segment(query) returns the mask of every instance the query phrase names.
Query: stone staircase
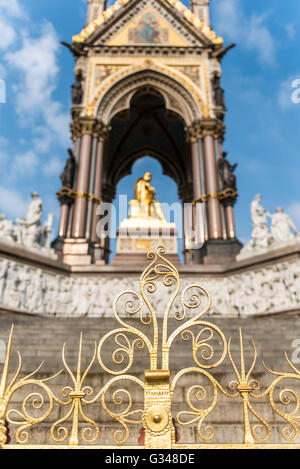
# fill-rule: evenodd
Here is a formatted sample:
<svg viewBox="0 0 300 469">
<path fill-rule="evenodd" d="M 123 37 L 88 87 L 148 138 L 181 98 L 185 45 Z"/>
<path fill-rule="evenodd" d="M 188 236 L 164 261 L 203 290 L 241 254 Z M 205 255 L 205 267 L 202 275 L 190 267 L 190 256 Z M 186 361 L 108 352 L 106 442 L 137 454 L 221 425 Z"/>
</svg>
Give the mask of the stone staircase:
<svg viewBox="0 0 300 469">
<path fill-rule="evenodd" d="M 38 373 L 38 380 L 50 377 L 64 367 L 61 356 L 62 346 L 66 342 L 66 359 L 68 365 L 76 377 L 80 333 L 83 332 L 83 358 L 82 369 L 83 373 L 94 353 L 94 342 L 98 343 L 103 335 L 119 326 L 115 319 L 92 319 L 88 318 L 64 319 L 55 319 L 19 315 L 10 313 L 0 315 L 0 340 L 7 341 L 12 322 L 15 326 L 9 377 L 14 374 L 17 364 L 16 350 L 20 350 L 22 357 L 22 376 L 31 373 L 45 359 L 44 365 Z M 252 361 L 253 351 L 251 336 L 255 340 L 258 357 L 252 377 L 261 381 L 263 390 L 276 377 L 265 371 L 262 365 L 262 359 L 269 368 L 278 371 L 292 372 L 284 356 L 285 350 L 292 358 L 294 339 L 300 339 L 300 319 L 296 316 L 292 317 L 237 319 L 227 318 L 204 318 L 220 327 L 227 340 L 232 337 L 231 351 L 235 362 L 240 369 L 239 328 L 242 328 L 247 371 Z M 225 398 L 219 391 L 217 407 L 205 419 L 201 427 L 204 437 L 206 424 L 214 427 L 215 435 L 211 443 L 243 443 L 243 404 L 241 398 L 233 399 Z M 174 417 L 181 411 L 191 411 L 186 402 L 186 395 L 189 388 L 195 385 L 202 385 L 202 392 L 207 391 L 207 399 L 196 404 L 204 410 L 213 400 L 212 387 L 207 379 L 197 372 L 185 375 L 178 381 L 174 394 L 172 411 Z M 83 406 L 87 416 L 96 421 L 100 428 L 100 437 L 94 444 L 103 445 L 114 445 L 113 436 L 115 431 L 123 427 L 103 411 L 100 400 L 92 406 Z M 51 425 L 64 416 L 71 406 L 55 406 L 53 411 L 46 421 L 29 430 L 28 444 L 52 444 L 50 433 Z M 272 409 L 267 399 L 257 400 L 251 399 L 252 407 L 271 425 L 272 434 L 269 443 L 284 443 L 281 432 L 286 423 Z M 178 337 L 171 350 L 170 367 L 172 377 L 183 368 L 193 366 L 191 340 L 185 341 Z M 96 359 L 84 384 L 93 388 L 96 393 L 113 377 L 102 371 Z M 219 367 L 211 370 L 211 374 L 229 391 L 228 384 L 236 378 L 231 364 L 227 356 L 225 360 Z M 136 350 L 134 364 L 128 373 L 144 381 L 144 370 L 149 368 L 149 361 L 145 350 Z M 197 423 L 187 426 L 179 426 L 180 442 L 186 444 L 203 442 L 197 433 Z M 62 400 L 61 388 L 72 385 L 72 381 L 65 369 L 61 374 L 48 384 L 55 394 Z M 27 394 L 36 389 L 28 385 L 16 392 L 9 407 L 22 411 L 22 403 Z M 131 381 L 127 389 L 131 391 L 134 401 L 134 409 L 143 409 L 143 390 Z M 107 406 L 112 410 L 125 409 L 124 405 L 114 406 L 112 402 L 113 391 L 126 387 L 126 381 L 112 387 L 106 398 Z M 126 445 L 137 445 L 141 425 L 129 425 L 130 434 Z M 105 364 L 109 365 L 116 346 L 109 340 L 102 356 Z M 300 395 L 300 381 L 286 382 Z M 221 346 L 219 339 L 211 341 L 216 350 L 216 356 L 220 356 Z M 15 425 L 10 425 L 11 444 L 15 442 Z M 35 416 L 41 415 L 39 409 L 32 409 L 31 414 Z M 72 420 L 68 419 L 65 425 L 70 429 Z M 250 415 L 251 422 L 260 423 L 254 418 Z M 290 405 L 280 409 L 293 409 Z M 171 322 L 170 329 L 174 328 L 175 323 Z M 295 442 L 300 443 L 300 437 Z"/>
</svg>

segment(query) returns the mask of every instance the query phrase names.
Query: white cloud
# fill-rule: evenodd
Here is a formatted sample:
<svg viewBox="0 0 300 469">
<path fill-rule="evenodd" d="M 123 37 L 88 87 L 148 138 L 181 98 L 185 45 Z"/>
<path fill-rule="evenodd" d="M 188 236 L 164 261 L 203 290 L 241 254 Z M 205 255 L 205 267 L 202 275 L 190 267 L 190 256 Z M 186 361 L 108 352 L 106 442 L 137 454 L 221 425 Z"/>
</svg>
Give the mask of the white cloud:
<svg viewBox="0 0 300 469">
<path fill-rule="evenodd" d="M 48 205 L 58 218 L 59 215 L 59 204 L 55 197 L 49 200 L 47 196 L 47 189 L 44 185 L 45 176 L 57 174 L 62 170 L 63 164 L 53 154 L 59 145 L 66 147 L 69 142 L 69 112 L 65 112 L 61 104 L 55 100 L 53 94 L 56 90 L 60 71 L 58 59 L 60 47 L 56 30 L 50 22 L 43 20 L 37 22 L 32 19 L 27 12 L 27 2 L 20 0 L 0 0 L 0 27 L 1 33 L 0 56 L 0 78 L 10 82 L 10 102 L 15 99 L 15 112 L 20 119 L 14 119 L 15 123 L 13 128 L 14 135 L 8 140 L 0 135 L 0 162 L 2 170 L 2 176 L 5 186 L 0 186 L 0 213 L 5 213 L 10 220 L 26 215 L 27 210 L 30 200 L 31 182 L 35 180 L 45 203 L 44 215 L 48 213 Z M 42 158 L 41 153 L 46 153 L 48 157 Z M 18 190 L 11 189 L 14 185 Z"/>
<path fill-rule="evenodd" d="M 6 69 L 0 62 L 0 79 L 5 79 L 6 77 Z"/>
<path fill-rule="evenodd" d="M 0 187 L 0 212 L 7 215 L 8 219 L 10 217 L 14 218 L 26 215 L 28 205 L 28 201 L 24 200 L 23 195 L 16 191 L 10 188 Z"/>
<path fill-rule="evenodd" d="M 58 140 L 61 145 L 65 147 L 69 144 L 69 136 L 68 131 L 69 117 L 63 114 L 59 114 L 59 110 L 57 115 L 54 113 L 49 112 L 49 117 L 48 115 L 46 119 L 45 126 L 38 127 L 34 128 L 34 137 L 32 141 L 35 150 L 39 153 L 50 153 L 52 144 Z"/>
<path fill-rule="evenodd" d="M 296 29 L 294 24 L 290 23 L 284 26 L 285 32 L 286 30 L 287 38 L 291 41 L 295 39 L 296 33 Z"/>
<path fill-rule="evenodd" d="M 8 158 L 8 157 L 7 153 L 0 149 L 0 162 L 3 164 L 7 162 Z"/>
<path fill-rule="evenodd" d="M 46 175 L 50 176 L 57 175 L 62 171 L 63 164 L 62 163 L 58 158 L 54 157 L 53 156 L 43 167 L 43 171 Z"/>
<path fill-rule="evenodd" d="M 56 88 L 59 69 L 57 62 L 57 56 L 59 48 L 59 43 L 57 35 L 51 23 L 45 21 L 42 29 L 43 31 L 41 37 L 32 37 L 28 35 L 22 38 L 22 46 L 16 51 L 7 52 L 4 57 L 7 63 L 20 78 L 15 87 L 17 107 L 17 113 L 21 116 L 23 121 L 29 120 L 32 125 L 32 119 L 42 116 L 47 132 L 44 132 L 44 138 L 46 138 L 47 142 L 42 143 L 40 138 L 37 139 L 37 146 L 44 145 L 44 151 L 48 150 L 52 143 L 59 141 L 64 147 L 68 141 L 68 126 L 69 118 L 68 114 L 63 112 L 61 104 L 53 100 L 52 94 Z"/>
<path fill-rule="evenodd" d="M 274 63 L 275 57 L 275 49 L 274 40 L 270 32 L 267 27 L 263 24 L 265 20 L 265 16 L 263 15 L 259 16 L 253 15 L 250 20 L 248 26 L 249 30 L 246 37 L 246 43 L 249 49 L 258 51 L 260 61 L 271 64 Z"/>
<path fill-rule="evenodd" d="M 253 173 L 254 174 L 262 173 L 267 171 L 268 169 L 268 164 L 265 162 L 255 158 L 256 157 L 251 157 L 253 158 L 247 158 L 247 160 L 242 163 L 242 168 L 243 166 L 244 171 Z"/>
<path fill-rule="evenodd" d="M 300 202 L 296 202 L 294 203 L 288 207 L 287 212 L 291 217 L 296 226 L 300 229 Z"/>
<path fill-rule="evenodd" d="M 16 34 L 14 29 L 11 24 L 7 23 L 6 21 L 1 18 L 0 19 L 0 29 L 1 33 L 0 50 L 5 50 L 15 42 L 16 38 Z"/>
<path fill-rule="evenodd" d="M 0 161 L 3 165 L 8 159 L 7 148 L 6 148 L 9 142 L 5 137 L 0 136 Z"/>
<path fill-rule="evenodd" d="M 25 37 L 21 48 L 14 52 L 9 52 L 4 56 L 9 65 L 13 67 L 23 74 L 22 81 L 18 86 L 18 94 L 17 98 L 18 112 L 26 112 L 30 113 L 37 112 L 47 103 L 55 87 L 55 79 L 58 72 L 58 68 L 56 62 L 56 54 L 58 46 L 58 41 L 53 26 L 49 23 L 45 23 L 42 36 L 38 38 Z"/>
<path fill-rule="evenodd" d="M 26 16 L 18 0 L 0 0 L 0 29 L 1 33 L 0 50 L 5 50 L 9 47 L 15 42 L 17 37 L 16 30 L 13 23 L 13 19 L 19 18 L 23 15 Z"/>
<path fill-rule="evenodd" d="M 20 17 L 25 14 L 21 5 L 18 0 L 0 0 L 0 10 L 2 14 L 7 14 L 8 16 L 15 17 Z"/>
<path fill-rule="evenodd" d="M 215 5 L 215 10 L 216 24 L 215 29 L 217 33 L 225 36 L 227 40 L 236 42 L 250 50 L 257 51 L 259 60 L 263 63 L 273 64 L 275 60 L 275 45 L 274 40 L 269 30 L 265 24 L 266 16 L 253 14 L 248 18 L 242 8 L 240 0 L 219 0 Z"/>
<path fill-rule="evenodd" d="M 228 39 L 233 41 L 237 39 L 240 35 L 241 25 L 242 19 L 241 10 L 238 6 L 238 1 L 234 0 L 221 0 L 215 4 L 216 24 L 215 29 L 218 34 L 222 34 L 226 35 Z"/>
<path fill-rule="evenodd" d="M 15 156 L 11 170 L 12 173 L 14 174 L 31 175 L 35 174 L 39 163 L 39 159 L 37 155 L 31 150 L 29 151 L 19 155 Z"/>
<path fill-rule="evenodd" d="M 0 147 L 7 146 L 9 144 L 9 140 L 6 138 L 2 136 L 0 136 Z"/>
<path fill-rule="evenodd" d="M 36 151 L 40 153 L 47 153 L 50 151 L 52 143 L 53 143 L 53 135 L 51 131 L 46 127 L 42 128 L 35 129 L 35 134 L 38 134 L 38 136 L 34 138 L 33 139 L 33 144 Z"/>
</svg>

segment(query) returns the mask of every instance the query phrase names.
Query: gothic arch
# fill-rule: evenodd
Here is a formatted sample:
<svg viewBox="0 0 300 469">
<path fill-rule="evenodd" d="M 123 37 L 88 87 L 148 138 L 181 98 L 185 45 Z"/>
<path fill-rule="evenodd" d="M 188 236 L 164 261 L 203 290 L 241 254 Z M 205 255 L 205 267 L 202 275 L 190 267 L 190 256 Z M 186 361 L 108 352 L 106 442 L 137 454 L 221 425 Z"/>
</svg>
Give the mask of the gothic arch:
<svg viewBox="0 0 300 469">
<path fill-rule="evenodd" d="M 114 184 L 118 184 L 119 181 L 124 177 L 132 173 L 132 169 L 137 160 L 146 156 L 152 157 L 160 163 L 162 168 L 163 174 L 170 177 L 180 188 L 184 183 L 184 172 L 179 170 L 175 165 L 172 166 L 169 155 L 161 151 L 155 150 L 151 148 L 147 147 L 142 147 L 144 148 L 139 148 L 134 152 L 127 155 L 123 163 L 118 167 L 116 167 L 112 177 Z"/>
<path fill-rule="evenodd" d="M 164 98 L 166 109 L 175 112 L 180 115 L 188 128 L 195 120 L 200 119 L 205 115 L 206 108 L 200 95 L 193 83 L 186 77 L 182 74 L 166 67 L 159 66 L 159 70 L 155 70 L 154 65 L 151 69 L 143 69 L 120 76 L 116 76 L 110 87 L 98 97 L 97 109 L 96 113 L 105 125 L 109 125 L 114 116 L 120 112 L 129 108 L 132 97 L 136 94 L 138 90 L 150 87 L 158 92 Z"/>
<path fill-rule="evenodd" d="M 120 179 L 131 173 L 132 166 L 137 159 L 144 156 L 151 156 L 158 160 L 162 166 L 164 174 L 172 178 L 178 186 L 179 195 L 181 199 L 192 198 L 192 193 L 188 194 L 192 182 L 190 150 L 186 138 L 186 124 L 179 110 L 174 111 L 175 105 L 170 106 L 170 98 L 151 86 L 147 85 L 130 91 L 121 103 L 116 100 L 108 106 L 110 119 L 109 124 L 109 136 L 103 156 L 103 179 L 111 195 L 115 193 L 116 186 Z"/>
</svg>

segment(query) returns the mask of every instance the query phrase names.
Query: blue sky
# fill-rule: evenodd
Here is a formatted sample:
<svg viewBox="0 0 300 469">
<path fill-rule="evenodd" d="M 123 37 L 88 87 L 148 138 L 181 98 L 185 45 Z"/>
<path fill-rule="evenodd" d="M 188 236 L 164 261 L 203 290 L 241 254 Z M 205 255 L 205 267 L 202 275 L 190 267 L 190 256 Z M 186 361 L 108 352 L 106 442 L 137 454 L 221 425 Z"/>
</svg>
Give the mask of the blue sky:
<svg viewBox="0 0 300 469">
<path fill-rule="evenodd" d="M 238 162 L 237 176 L 240 196 L 236 209 L 238 237 L 244 242 L 251 236 L 251 224 L 249 206 L 255 194 L 262 193 L 264 207 L 273 213 L 280 204 L 291 214 L 300 231 L 300 196 L 299 192 L 300 168 L 299 162 L 300 142 L 300 105 L 292 102 L 292 81 L 300 77 L 299 53 L 300 35 L 300 2 L 295 0 L 211 0 L 212 25 L 216 33 L 223 36 L 226 44 L 236 41 L 237 45 L 224 59 L 222 84 L 226 91 L 226 101 L 228 112 L 226 119 L 227 133 L 224 147 L 231 162 Z M 0 0 L 0 78 L 5 80 L 7 91 L 6 104 L 0 104 L 0 175 L 0 213 L 6 213 L 11 219 L 25 214 L 32 190 L 38 191 L 44 200 L 45 214 L 50 211 L 55 214 L 57 224 L 59 213 L 59 206 L 55 195 L 60 186 L 59 175 L 62 171 L 67 154 L 66 149 L 70 146 L 69 129 L 70 86 L 73 81 L 74 62 L 70 52 L 58 43 L 63 40 L 71 43 L 71 37 L 82 29 L 85 21 L 86 0 Z M 161 174 L 159 163 L 141 159 L 134 168 L 134 174 L 121 182 L 118 191 L 131 197 L 133 184 L 146 167 L 153 171 L 159 199 L 168 202 L 177 201 L 176 184 Z"/>
</svg>

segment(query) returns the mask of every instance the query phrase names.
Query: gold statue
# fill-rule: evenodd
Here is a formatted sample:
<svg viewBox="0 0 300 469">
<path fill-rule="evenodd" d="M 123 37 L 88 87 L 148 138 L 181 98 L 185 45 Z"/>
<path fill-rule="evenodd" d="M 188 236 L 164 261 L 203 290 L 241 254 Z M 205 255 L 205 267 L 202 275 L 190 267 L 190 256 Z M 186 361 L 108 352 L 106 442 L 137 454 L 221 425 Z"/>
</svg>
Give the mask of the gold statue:
<svg viewBox="0 0 300 469">
<path fill-rule="evenodd" d="M 150 183 L 152 179 L 152 176 L 150 172 L 146 172 L 142 178 L 138 179 L 135 185 L 134 192 L 135 199 L 130 202 L 130 218 L 151 219 L 157 219 L 164 222 L 166 221 L 163 213 L 161 205 L 155 197 L 156 191 L 154 187 Z"/>
</svg>

